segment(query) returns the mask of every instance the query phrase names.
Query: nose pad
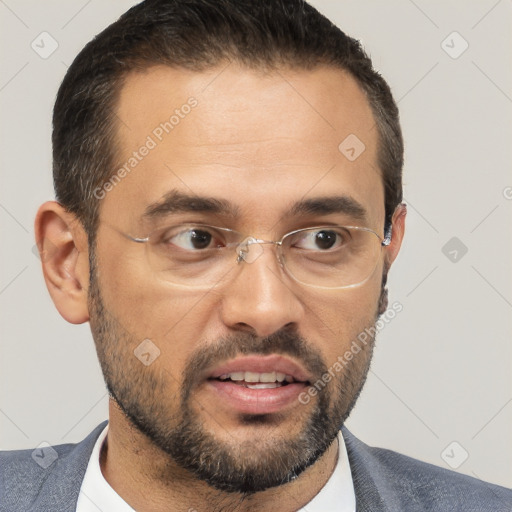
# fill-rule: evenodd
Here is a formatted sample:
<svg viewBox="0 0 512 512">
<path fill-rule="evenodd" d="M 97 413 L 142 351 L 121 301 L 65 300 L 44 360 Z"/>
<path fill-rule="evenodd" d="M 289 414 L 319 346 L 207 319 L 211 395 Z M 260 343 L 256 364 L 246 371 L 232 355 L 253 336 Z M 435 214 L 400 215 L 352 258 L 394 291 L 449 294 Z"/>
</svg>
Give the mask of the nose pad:
<svg viewBox="0 0 512 512">
<path fill-rule="evenodd" d="M 243 260 L 247 263 L 252 263 L 256 261 L 263 253 L 263 248 L 261 244 L 266 242 L 253 238 L 255 237 L 248 237 L 241 241 L 236 248 L 237 258 L 237 263 L 241 263 Z"/>
</svg>

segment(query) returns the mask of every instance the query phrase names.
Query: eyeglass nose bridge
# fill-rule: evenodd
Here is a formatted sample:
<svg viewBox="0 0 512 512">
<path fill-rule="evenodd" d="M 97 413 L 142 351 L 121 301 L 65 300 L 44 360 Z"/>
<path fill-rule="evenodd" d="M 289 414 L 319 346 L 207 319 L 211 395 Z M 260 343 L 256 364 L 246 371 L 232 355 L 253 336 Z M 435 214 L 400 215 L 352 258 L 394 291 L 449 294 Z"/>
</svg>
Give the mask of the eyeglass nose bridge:
<svg viewBox="0 0 512 512">
<path fill-rule="evenodd" d="M 236 246 L 237 257 L 236 261 L 239 265 L 243 261 L 247 263 L 252 263 L 258 259 L 263 253 L 263 249 L 262 244 L 269 244 L 276 245 L 279 247 L 283 244 L 279 241 L 271 241 L 267 240 L 257 239 L 253 237 L 247 237 Z M 281 256 L 278 252 L 278 261 L 282 266 Z M 250 250 L 250 246 L 258 246 L 253 249 L 255 250 Z"/>
</svg>

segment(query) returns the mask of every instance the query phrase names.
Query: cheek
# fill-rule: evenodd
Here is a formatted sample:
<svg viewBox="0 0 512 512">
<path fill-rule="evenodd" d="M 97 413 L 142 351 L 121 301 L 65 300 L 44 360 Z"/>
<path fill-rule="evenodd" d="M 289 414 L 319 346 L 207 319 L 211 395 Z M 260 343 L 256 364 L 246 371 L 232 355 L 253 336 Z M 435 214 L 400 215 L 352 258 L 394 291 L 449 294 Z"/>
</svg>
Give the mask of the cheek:
<svg viewBox="0 0 512 512">
<path fill-rule="evenodd" d="M 381 289 L 381 274 L 382 270 L 378 268 L 371 278 L 364 285 L 354 288 L 312 295 L 308 303 L 309 316 L 310 320 L 301 331 L 306 338 L 317 343 L 327 365 L 329 366 L 348 350 L 351 344 L 365 329 L 375 324 Z"/>
<path fill-rule="evenodd" d="M 130 335 L 133 343 L 137 345 L 146 339 L 150 339 L 160 350 L 161 361 L 170 367 L 180 371 L 187 359 L 188 354 L 192 352 L 197 344 L 204 336 L 204 330 L 208 315 L 207 297 L 204 292 L 200 293 L 177 289 L 155 278 L 145 266 L 142 258 L 130 258 L 124 257 L 118 265 L 115 258 L 103 259 L 99 268 L 99 283 L 105 307 Z"/>
</svg>

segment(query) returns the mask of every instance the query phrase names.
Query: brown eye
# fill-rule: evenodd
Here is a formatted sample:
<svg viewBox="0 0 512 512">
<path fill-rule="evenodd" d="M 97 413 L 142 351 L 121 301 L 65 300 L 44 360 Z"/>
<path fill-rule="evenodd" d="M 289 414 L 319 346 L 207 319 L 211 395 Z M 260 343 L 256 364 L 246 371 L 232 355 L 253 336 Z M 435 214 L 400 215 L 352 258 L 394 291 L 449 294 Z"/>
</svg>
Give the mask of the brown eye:
<svg viewBox="0 0 512 512">
<path fill-rule="evenodd" d="M 326 250 L 331 248 L 335 245 L 337 238 L 336 232 L 330 231 L 318 231 L 315 236 L 315 245 L 320 249 Z"/>
<path fill-rule="evenodd" d="M 182 249 L 194 251 L 195 250 L 202 250 L 211 248 L 214 237 L 212 233 L 202 228 L 190 228 L 176 234 L 167 236 L 165 240 L 166 243 L 174 245 Z M 218 244 L 212 246 L 217 248 Z"/>
<path fill-rule="evenodd" d="M 326 251 L 339 248 L 345 244 L 350 240 L 350 236 L 347 231 L 340 229 L 333 229 L 322 228 L 318 229 L 307 230 L 297 233 L 297 239 L 294 241 L 293 246 L 300 249 L 312 251 Z"/>
<path fill-rule="evenodd" d="M 212 235 L 206 231 L 198 230 L 192 230 L 190 233 L 190 244 L 196 249 L 203 249 L 207 248 L 210 244 L 212 240 Z"/>
</svg>

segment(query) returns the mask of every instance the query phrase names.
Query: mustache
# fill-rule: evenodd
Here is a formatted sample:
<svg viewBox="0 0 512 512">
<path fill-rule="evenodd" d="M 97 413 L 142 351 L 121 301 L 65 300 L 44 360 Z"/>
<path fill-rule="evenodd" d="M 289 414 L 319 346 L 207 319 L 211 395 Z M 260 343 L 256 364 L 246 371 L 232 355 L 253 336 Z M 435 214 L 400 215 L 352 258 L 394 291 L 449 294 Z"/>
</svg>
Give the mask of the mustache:
<svg viewBox="0 0 512 512">
<path fill-rule="evenodd" d="M 191 356 L 183 372 L 183 381 L 185 385 L 184 392 L 187 396 L 194 384 L 198 384 L 207 369 L 234 358 L 244 355 L 262 355 L 277 354 L 292 357 L 317 379 L 327 372 L 327 367 L 319 351 L 314 348 L 294 329 L 284 328 L 267 337 L 261 338 L 249 332 L 242 332 L 215 340 L 198 348 Z"/>
</svg>

